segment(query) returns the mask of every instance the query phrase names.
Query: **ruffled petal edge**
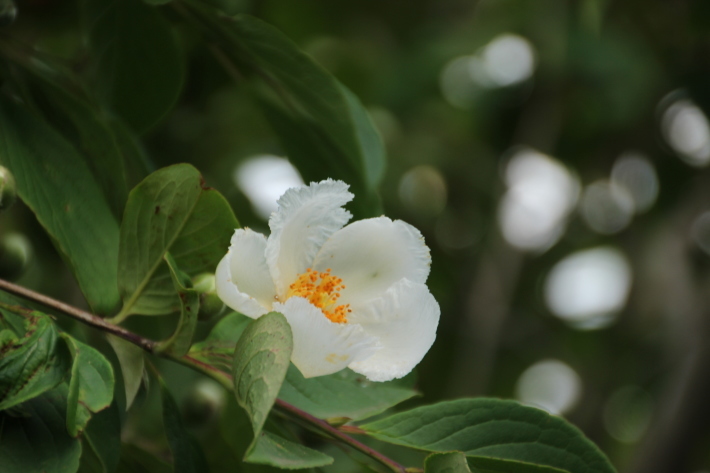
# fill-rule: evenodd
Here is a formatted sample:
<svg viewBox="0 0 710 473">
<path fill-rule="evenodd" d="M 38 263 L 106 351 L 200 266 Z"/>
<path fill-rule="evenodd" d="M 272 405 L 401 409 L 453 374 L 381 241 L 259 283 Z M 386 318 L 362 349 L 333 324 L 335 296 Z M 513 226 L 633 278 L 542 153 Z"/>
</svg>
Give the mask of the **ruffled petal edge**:
<svg viewBox="0 0 710 473">
<path fill-rule="evenodd" d="M 426 285 L 402 279 L 386 291 L 382 297 L 373 300 L 348 316 L 350 321 L 361 326 L 367 334 L 376 337 L 379 341 L 381 348 L 367 359 L 356 361 L 350 364 L 349 368 L 373 381 L 387 381 L 405 376 L 421 361 L 434 342 L 440 315 L 439 305 L 429 291 Z"/>
</svg>

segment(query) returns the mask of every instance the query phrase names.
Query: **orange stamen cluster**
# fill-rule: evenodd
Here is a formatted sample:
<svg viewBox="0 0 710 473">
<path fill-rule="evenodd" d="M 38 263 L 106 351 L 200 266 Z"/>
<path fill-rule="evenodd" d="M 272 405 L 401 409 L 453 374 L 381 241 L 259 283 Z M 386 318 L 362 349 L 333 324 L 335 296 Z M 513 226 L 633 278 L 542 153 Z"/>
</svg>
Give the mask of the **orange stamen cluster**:
<svg viewBox="0 0 710 473">
<path fill-rule="evenodd" d="M 341 305 L 335 305 L 340 296 L 340 290 L 345 289 L 345 285 L 342 284 L 342 279 L 330 274 L 331 269 L 328 269 L 324 272 L 319 272 L 308 268 L 305 273 L 300 274 L 294 283 L 290 285 L 286 299 L 295 296 L 302 297 L 306 299 L 312 304 L 320 309 L 327 318 L 336 323 L 347 323 L 347 314 L 351 312 L 349 304 Z"/>
</svg>

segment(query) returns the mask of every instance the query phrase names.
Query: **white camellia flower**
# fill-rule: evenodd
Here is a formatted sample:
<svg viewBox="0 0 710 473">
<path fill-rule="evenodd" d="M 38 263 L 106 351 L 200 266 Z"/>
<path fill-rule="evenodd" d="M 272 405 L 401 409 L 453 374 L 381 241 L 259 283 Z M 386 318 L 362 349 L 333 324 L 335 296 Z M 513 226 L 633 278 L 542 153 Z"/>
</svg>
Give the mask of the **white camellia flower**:
<svg viewBox="0 0 710 473">
<path fill-rule="evenodd" d="M 330 180 L 290 189 L 278 201 L 278 210 L 272 214 L 269 223 L 271 234 L 268 238 L 249 229 L 236 229 L 228 252 L 217 267 L 216 280 L 218 296 L 231 308 L 255 319 L 273 310 L 284 314 L 292 329 L 294 344 L 292 361 L 306 378 L 327 375 L 348 367 L 374 381 L 386 381 L 406 375 L 418 364 L 434 342 L 440 313 L 440 308 L 425 284 L 430 270 L 431 256 L 420 232 L 409 224 L 384 217 L 361 220 L 343 227 L 352 215 L 341 207 L 353 198 L 346 183 Z"/>
</svg>

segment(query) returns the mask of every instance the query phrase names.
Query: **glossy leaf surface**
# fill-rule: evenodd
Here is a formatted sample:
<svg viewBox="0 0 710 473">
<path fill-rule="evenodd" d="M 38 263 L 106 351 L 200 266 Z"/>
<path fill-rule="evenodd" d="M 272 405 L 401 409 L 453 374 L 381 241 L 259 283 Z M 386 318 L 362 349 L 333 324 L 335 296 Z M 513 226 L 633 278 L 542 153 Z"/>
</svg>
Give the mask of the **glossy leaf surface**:
<svg viewBox="0 0 710 473">
<path fill-rule="evenodd" d="M 378 439 L 396 444 L 433 452 L 460 451 L 471 457 L 488 457 L 496 459 L 517 461 L 555 468 L 573 473 L 613 473 L 614 469 L 602 452 L 576 428 L 562 419 L 535 408 L 525 406 L 513 401 L 480 398 L 444 402 L 407 411 L 362 426 L 369 434 Z"/>
</svg>

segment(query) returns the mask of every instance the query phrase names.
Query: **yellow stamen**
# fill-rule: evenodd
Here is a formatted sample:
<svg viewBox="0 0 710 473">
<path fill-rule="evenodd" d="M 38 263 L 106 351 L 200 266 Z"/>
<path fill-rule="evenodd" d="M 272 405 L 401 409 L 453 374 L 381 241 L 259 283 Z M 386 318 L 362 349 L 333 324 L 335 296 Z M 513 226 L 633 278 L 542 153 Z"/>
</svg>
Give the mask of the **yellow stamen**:
<svg viewBox="0 0 710 473">
<path fill-rule="evenodd" d="M 347 314 L 351 312 L 349 304 L 339 305 L 335 305 L 340 296 L 340 290 L 345 289 L 341 279 L 331 274 L 331 269 L 328 269 L 324 272 L 319 272 L 308 268 L 305 273 L 300 274 L 294 283 L 290 285 L 285 299 L 295 296 L 303 297 L 320 309 L 327 318 L 336 323 L 347 323 Z"/>
</svg>

